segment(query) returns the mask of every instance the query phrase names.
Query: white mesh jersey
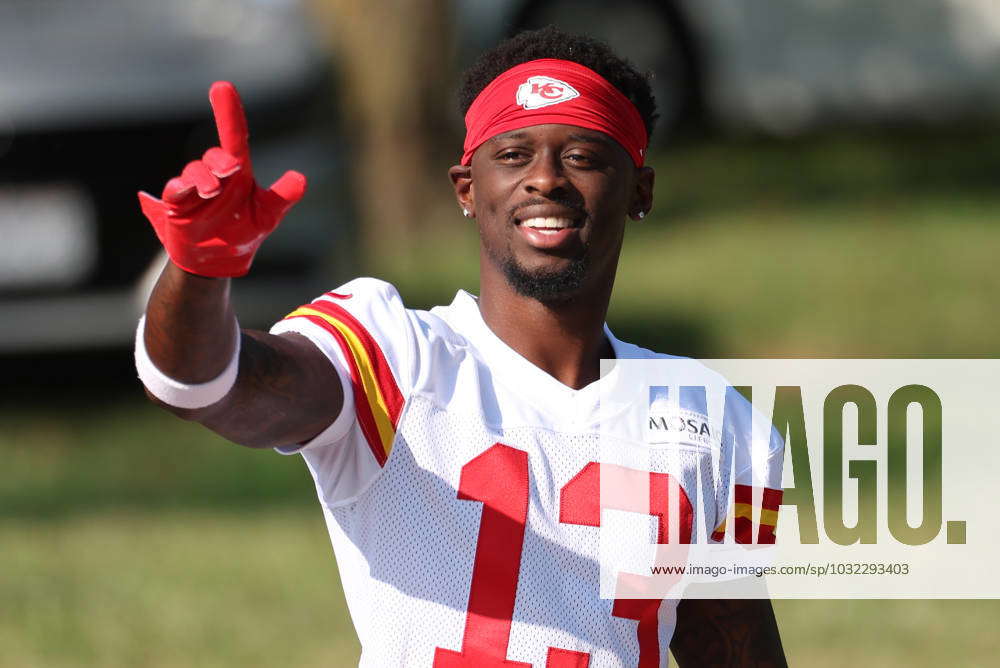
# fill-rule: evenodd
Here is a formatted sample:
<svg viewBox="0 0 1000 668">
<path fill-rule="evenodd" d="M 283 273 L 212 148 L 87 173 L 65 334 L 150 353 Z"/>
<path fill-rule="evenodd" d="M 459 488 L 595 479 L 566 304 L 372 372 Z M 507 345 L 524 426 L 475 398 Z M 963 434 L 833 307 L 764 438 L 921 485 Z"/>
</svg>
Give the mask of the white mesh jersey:
<svg viewBox="0 0 1000 668">
<path fill-rule="evenodd" d="M 349 609 L 363 648 L 362 666 L 509 667 L 580 668 L 602 666 L 664 666 L 675 621 L 676 601 L 602 599 L 599 595 L 598 551 L 602 513 L 598 482 L 601 442 L 652 452 L 639 495 L 647 504 L 645 513 L 630 513 L 653 542 L 667 542 L 666 518 L 649 511 L 657 496 L 683 491 L 680 540 L 720 524 L 730 500 L 721 493 L 702 501 L 694 488 L 714 489 L 720 485 L 696 465 L 705 452 L 693 446 L 656 449 L 635 439 L 606 433 L 609 426 L 634 417 L 599 404 L 601 385 L 616 381 L 613 373 L 580 390 L 572 390 L 527 361 L 492 333 L 481 317 L 475 297 L 460 291 L 451 305 L 426 311 L 406 310 L 395 287 L 374 279 L 361 277 L 295 311 L 272 328 L 272 333 L 296 332 L 306 336 L 327 355 L 344 383 L 346 402 L 340 417 L 313 441 L 279 451 L 302 454 L 314 478 L 337 559 Z M 746 485 L 780 488 L 780 451 L 737 466 Z M 605 330 L 619 359 L 664 357 L 618 340 Z"/>
</svg>

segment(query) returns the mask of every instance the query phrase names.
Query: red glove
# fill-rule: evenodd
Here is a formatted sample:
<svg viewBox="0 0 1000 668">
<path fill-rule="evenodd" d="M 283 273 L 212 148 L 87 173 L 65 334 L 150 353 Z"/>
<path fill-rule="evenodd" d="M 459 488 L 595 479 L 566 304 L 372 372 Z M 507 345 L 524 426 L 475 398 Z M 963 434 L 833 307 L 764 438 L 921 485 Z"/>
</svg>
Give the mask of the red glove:
<svg viewBox="0 0 1000 668">
<path fill-rule="evenodd" d="M 138 193 L 141 208 L 173 262 L 189 273 L 212 277 L 237 277 L 247 273 L 258 247 L 276 227 L 286 212 L 303 197 L 306 187 L 306 177 L 295 171 L 288 171 L 266 191 L 258 186 L 254 179 L 249 154 L 247 124 L 236 88 L 230 82 L 215 82 L 209 92 L 221 146 L 209 149 L 201 159 L 189 163 L 179 176 L 167 182 L 160 200 L 143 191 Z"/>
</svg>

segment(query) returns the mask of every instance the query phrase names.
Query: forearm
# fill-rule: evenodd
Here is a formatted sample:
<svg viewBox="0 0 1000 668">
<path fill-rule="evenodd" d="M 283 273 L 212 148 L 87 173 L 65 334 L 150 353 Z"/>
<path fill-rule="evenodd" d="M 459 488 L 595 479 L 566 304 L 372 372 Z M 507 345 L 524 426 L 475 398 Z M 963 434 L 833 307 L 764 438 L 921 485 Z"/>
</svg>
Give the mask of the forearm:
<svg viewBox="0 0 1000 668">
<path fill-rule="evenodd" d="M 730 600 L 718 599 L 684 599 L 678 606 L 675 632 L 671 641 L 671 650 L 680 668 L 714 666 L 740 668 L 783 668 L 787 665 L 771 601 L 767 599 Z"/>
<path fill-rule="evenodd" d="M 168 262 L 151 294 L 146 311 L 144 342 L 150 358 L 157 368 L 170 377 L 182 382 L 194 384 L 207 382 L 221 374 L 234 354 L 236 343 L 233 310 L 229 300 L 230 278 L 210 278 L 191 274 Z"/>
<path fill-rule="evenodd" d="M 328 426 L 338 414 L 343 402 L 342 388 L 336 373 L 324 355 L 310 342 L 300 335 L 274 336 L 260 331 L 242 330 L 236 382 L 224 397 L 209 406 L 193 409 L 180 408 L 151 397 L 157 403 L 180 417 L 200 423 L 232 441 L 251 447 L 270 447 L 307 441 Z M 151 296 L 147 309 L 144 339 L 149 357 L 159 370 L 178 381 L 194 384 L 210 381 L 222 373 L 232 358 L 236 347 L 234 315 L 229 299 L 230 279 L 207 278 L 189 274 L 169 262 Z"/>
</svg>

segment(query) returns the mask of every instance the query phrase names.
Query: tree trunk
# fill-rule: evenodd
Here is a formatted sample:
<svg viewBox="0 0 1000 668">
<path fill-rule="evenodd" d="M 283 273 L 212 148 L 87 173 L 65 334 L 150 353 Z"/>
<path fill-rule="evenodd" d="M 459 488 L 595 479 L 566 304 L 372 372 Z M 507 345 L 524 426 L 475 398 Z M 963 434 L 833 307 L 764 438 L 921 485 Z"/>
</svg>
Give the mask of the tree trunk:
<svg viewBox="0 0 1000 668">
<path fill-rule="evenodd" d="M 414 245 L 449 191 L 445 167 L 456 162 L 460 151 L 460 134 L 447 128 L 448 106 L 454 103 L 455 78 L 453 70 L 452 9 L 450 0 L 310 0 L 315 14 L 328 38 L 341 80 L 340 94 L 352 151 L 354 187 L 357 196 L 361 249 L 365 266 L 372 269 L 392 263 L 398 268 L 411 267 L 414 261 Z"/>
</svg>

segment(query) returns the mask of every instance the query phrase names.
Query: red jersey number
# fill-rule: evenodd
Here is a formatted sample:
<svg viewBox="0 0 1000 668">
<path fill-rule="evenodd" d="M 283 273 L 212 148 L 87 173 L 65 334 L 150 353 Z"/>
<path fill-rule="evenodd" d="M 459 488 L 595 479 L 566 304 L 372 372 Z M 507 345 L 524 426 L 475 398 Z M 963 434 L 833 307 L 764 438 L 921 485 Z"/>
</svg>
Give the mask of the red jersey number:
<svg viewBox="0 0 1000 668">
<path fill-rule="evenodd" d="M 531 668 L 530 664 L 507 660 L 507 656 L 528 508 L 530 487 L 528 453 L 497 442 L 462 468 L 458 494 L 458 499 L 481 502 L 483 506 L 461 651 L 435 648 L 434 668 Z M 671 492 L 679 494 L 680 542 L 689 542 L 691 534 L 692 506 L 682 488 L 674 483 L 668 474 L 646 472 L 605 464 L 603 471 L 615 481 L 601 493 L 601 464 L 590 462 L 562 488 L 560 502 L 560 523 L 600 527 L 601 508 L 647 513 L 658 518 L 658 543 L 666 543 L 670 533 L 667 521 Z M 637 638 L 640 651 L 639 668 L 655 667 L 659 664 L 658 617 L 660 599 L 622 599 L 614 601 L 613 616 L 637 620 Z M 550 647 L 547 655 L 546 668 L 588 668 L 590 654 Z M 648 484 L 634 484 L 648 479 Z"/>
</svg>

